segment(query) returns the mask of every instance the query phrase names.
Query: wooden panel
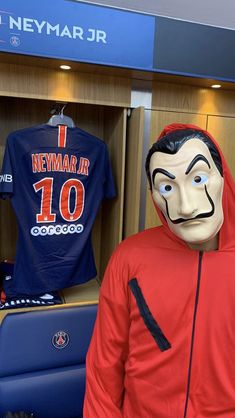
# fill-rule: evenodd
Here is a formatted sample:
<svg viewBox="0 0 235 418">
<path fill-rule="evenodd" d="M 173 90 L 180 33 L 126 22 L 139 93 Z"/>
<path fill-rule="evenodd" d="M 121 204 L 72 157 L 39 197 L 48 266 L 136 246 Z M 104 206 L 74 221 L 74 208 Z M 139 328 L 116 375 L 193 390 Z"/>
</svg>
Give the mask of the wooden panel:
<svg viewBox="0 0 235 418">
<path fill-rule="evenodd" d="M 210 116 L 208 118 L 208 124 L 207 129 L 213 136 L 218 143 L 223 153 L 228 164 L 234 179 L 235 179 L 235 135 L 234 137 L 235 129 L 235 118 L 216 117 Z"/>
<path fill-rule="evenodd" d="M 0 52 L 0 62 L 10 64 L 24 65 L 36 67 L 49 68 L 53 68 L 57 70 L 61 64 L 66 64 L 70 65 L 73 71 L 78 71 L 82 73 L 98 74 L 112 76 L 123 77 L 131 79 L 154 81 L 153 80 L 160 82 L 179 84 L 191 86 L 197 86 L 206 88 L 210 88 L 211 84 L 216 84 L 219 80 L 204 78 L 200 78 L 170 74 L 166 74 L 140 70 L 117 67 L 106 66 L 98 64 L 93 64 L 49 58 L 43 57 L 29 56 L 4 52 Z M 235 90 L 235 83 L 231 82 L 220 81 L 223 89 L 230 90 Z"/>
<path fill-rule="evenodd" d="M 140 197 L 141 183 L 142 152 L 143 146 L 144 124 L 144 107 L 133 110 L 128 121 L 128 129 L 126 153 L 125 189 L 124 210 L 124 238 L 138 232 L 139 228 Z"/>
<path fill-rule="evenodd" d="M 206 114 L 214 115 L 235 116 L 235 92 L 227 90 L 217 90 L 209 88 L 181 85 L 183 84 L 176 84 L 157 82 L 153 82 L 152 109 L 161 110 L 169 110 L 173 111 Z"/>
<path fill-rule="evenodd" d="M 178 123 L 187 123 L 194 124 L 206 130 L 206 124 L 207 120 L 206 116 L 202 115 L 195 114 L 181 113 L 170 112 L 156 111 L 151 111 L 151 126 L 150 147 L 155 141 L 164 127 L 165 126 L 171 123 L 177 122 Z M 157 215 L 152 202 L 151 193 L 149 189 L 147 193 L 146 206 L 145 227 L 147 228 L 155 226 L 160 225 L 160 221 Z"/>
<path fill-rule="evenodd" d="M 61 293 L 64 299 L 65 303 L 86 302 L 91 302 L 95 303 L 98 302 L 99 296 L 99 289 L 100 287 L 97 281 L 94 279 L 95 280 L 91 280 L 84 284 L 79 285 L 64 289 Z"/>
<path fill-rule="evenodd" d="M 122 239 L 123 214 L 124 194 L 125 153 L 126 141 L 126 122 L 127 114 L 126 110 L 105 109 L 104 116 L 104 136 L 105 140 L 108 145 L 111 162 L 116 185 L 117 195 L 114 199 L 108 199 L 103 203 L 102 216 L 102 241 L 103 245 L 101 249 L 101 269 L 100 280 L 102 277 L 110 256 L 117 245 Z"/>
<path fill-rule="evenodd" d="M 56 305 L 44 307 L 28 307 L 24 308 L 12 309 L 1 310 L 0 313 L 0 324 L 6 316 L 7 315 L 12 313 L 16 314 L 16 310 L 18 314 L 19 313 L 33 311 L 41 311 L 57 309 L 64 309 L 72 307 L 86 306 L 91 305 L 97 304 L 98 302 L 97 298 L 93 299 L 89 299 L 89 291 L 88 294 L 88 299 L 86 296 L 86 292 L 83 291 L 84 300 L 83 301 L 81 297 L 78 302 L 74 302 L 64 303 L 60 305 Z"/>
<path fill-rule="evenodd" d="M 16 218 L 9 200 L 4 201 L 0 201 L 0 260 L 6 260 L 13 261 L 15 258 L 16 248 L 16 244 L 18 233 Z"/>
<path fill-rule="evenodd" d="M 95 263 L 98 277 L 99 277 L 100 267 L 100 249 L 102 246 L 102 230 L 101 232 L 102 224 L 102 208 L 100 208 L 97 214 L 94 224 L 92 228 L 92 245 L 94 253 Z"/>
<path fill-rule="evenodd" d="M 96 74 L 86 74 L 72 71 L 66 72 L 59 69 L 36 67 L 12 64 L 0 63 L 0 96 L 9 96 L 50 100 L 56 100 L 80 103 L 84 103 L 101 104 L 115 106 L 129 106 L 131 98 L 131 84 L 128 78 Z"/>
</svg>

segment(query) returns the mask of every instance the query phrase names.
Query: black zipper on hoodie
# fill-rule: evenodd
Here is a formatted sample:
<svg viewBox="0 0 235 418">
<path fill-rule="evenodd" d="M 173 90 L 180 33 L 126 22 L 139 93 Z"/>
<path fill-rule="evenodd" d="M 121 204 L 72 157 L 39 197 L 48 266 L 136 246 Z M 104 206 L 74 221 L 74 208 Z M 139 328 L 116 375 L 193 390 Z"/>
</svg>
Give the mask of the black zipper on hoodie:
<svg viewBox="0 0 235 418">
<path fill-rule="evenodd" d="M 188 373 L 187 385 L 186 396 L 184 412 L 183 418 L 186 418 L 187 416 L 188 402 L 190 389 L 191 375 L 192 364 L 193 354 L 194 343 L 195 331 L 197 312 L 199 297 L 200 288 L 201 274 L 201 270 L 203 253 L 201 250 L 199 253 L 198 269 L 197 284 L 197 285 L 195 301 L 194 312 L 192 330 L 191 342 L 190 355 Z"/>
<path fill-rule="evenodd" d="M 167 350 L 171 348 L 171 345 L 163 333 L 161 329 L 156 321 L 153 316 L 145 300 L 141 289 L 136 278 L 132 278 L 128 283 L 131 290 L 136 300 L 137 305 L 139 309 L 140 314 L 146 326 L 150 332 L 157 344 L 161 351 L 163 351 Z"/>
</svg>

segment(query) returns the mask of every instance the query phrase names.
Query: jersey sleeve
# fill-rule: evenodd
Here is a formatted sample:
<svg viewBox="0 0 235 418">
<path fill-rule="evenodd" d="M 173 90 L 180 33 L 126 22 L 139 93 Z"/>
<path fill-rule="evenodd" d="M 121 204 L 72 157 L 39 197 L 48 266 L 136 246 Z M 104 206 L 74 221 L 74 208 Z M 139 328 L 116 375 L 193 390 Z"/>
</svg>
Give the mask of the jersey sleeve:
<svg viewBox="0 0 235 418">
<path fill-rule="evenodd" d="M 116 196 L 116 191 L 113 177 L 111 164 L 110 160 L 107 146 L 105 146 L 105 165 L 104 169 L 105 173 L 104 186 L 104 198 L 112 198 Z"/>
<path fill-rule="evenodd" d="M 9 140 L 7 140 L 7 142 L 4 156 L 3 161 L 0 177 L 0 198 L 4 199 L 12 197 L 14 191 L 13 188 L 14 188 L 13 181 L 13 167 Z"/>
<path fill-rule="evenodd" d="M 122 411 L 122 407 L 124 395 L 124 371 L 125 363 L 128 353 L 129 323 L 129 307 L 127 290 L 123 284 L 123 272 L 117 252 L 111 259 L 108 266 L 102 283 L 97 317 L 94 331 L 88 352 L 86 366 L 86 391 L 84 405 L 84 418 L 105 417 L 119 418 L 123 417 Z"/>
</svg>

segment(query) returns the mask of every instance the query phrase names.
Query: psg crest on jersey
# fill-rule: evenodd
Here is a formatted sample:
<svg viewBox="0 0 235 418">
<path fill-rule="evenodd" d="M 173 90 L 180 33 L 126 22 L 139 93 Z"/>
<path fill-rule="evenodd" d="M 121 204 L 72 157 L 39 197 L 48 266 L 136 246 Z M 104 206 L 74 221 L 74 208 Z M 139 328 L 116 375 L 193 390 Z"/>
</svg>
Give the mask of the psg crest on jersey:
<svg viewBox="0 0 235 418">
<path fill-rule="evenodd" d="M 62 331 L 58 331 L 53 337 L 52 339 L 52 343 L 54 347 L 58 349 L 62 349 L 66 347 L 68 345 L 69 341 L 69 336 L 66 332 Z"/>
</svg>

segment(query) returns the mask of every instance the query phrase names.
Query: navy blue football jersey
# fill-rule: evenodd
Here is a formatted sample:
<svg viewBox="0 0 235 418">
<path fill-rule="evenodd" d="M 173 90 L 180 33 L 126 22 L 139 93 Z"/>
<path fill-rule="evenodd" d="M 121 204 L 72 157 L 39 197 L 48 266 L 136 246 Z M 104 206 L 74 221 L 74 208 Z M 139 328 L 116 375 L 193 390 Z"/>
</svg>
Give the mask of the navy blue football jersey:
<svg viewBox="0 0 235 418">
<path fill-rule="evenodd" d="M 96 271 L 91 240 L 91 231 L 98 209 L 103 198 L 111 198 L 115 196 L 115 188 L 106 144 L 100 139 L 76 127 L 72 128 L 63 125 L 51 126 L 46 124 L 20 130 L 12 133 L 8 136 L 0 181 L 0 194 L 2 198 L 10 197 L 17 219 L 19 232 L 15 264 L 13 276 L 13 287 L 16 294 L 34 295 L 54 291 L 85 282 L 96 276 Z"/>
</svg>

